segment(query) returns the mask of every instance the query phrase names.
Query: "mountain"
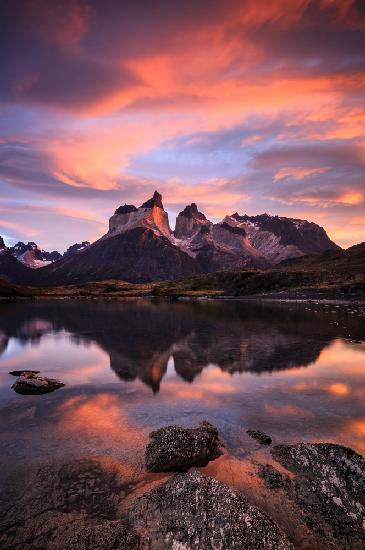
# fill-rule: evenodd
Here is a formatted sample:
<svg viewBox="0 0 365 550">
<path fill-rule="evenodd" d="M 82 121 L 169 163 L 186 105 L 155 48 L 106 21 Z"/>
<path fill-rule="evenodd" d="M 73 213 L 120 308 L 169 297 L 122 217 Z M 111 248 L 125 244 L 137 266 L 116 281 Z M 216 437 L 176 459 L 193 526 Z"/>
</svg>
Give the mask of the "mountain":
<svg viewBox="0 0 365 550">
<path fill-rule="evenodd" d="M 66 257 L 71 256 L 84 249 L 88 247 L 91 243 L 88 241 L 84 241 L 81 243 L 76 243 L 72 245 L 64 252 L 63 257 Z"/>
<path fill-rule="evenodd" d="M 25 272 L 7 257 L 0 257 L 0 274 L 11 280 L 40 286 L 70 284 L 82 284 L 87 282 L 115 279 L 133 283 L 183 278 L 199 274 L 236 269 L 267 269 L 282 261 L 310 254 L 318 255 L 328 250 L 334 252 L 342 250 L 331 241 L 322 227 L 308 221 L 268 215 L 253 216 L 234 214 L 217 223 L 210 222 L 194 202 L 184 208 L 177 217 L 175 231 L 171 230 L 167 213 L 164 208 L 161 194 L 155 191 L 151 198 L 138 207 L 128 204 L 118 207 L 110 218 L 108 232 L 92 244 L 86 241 L 70 246 L 62 257 L 58 252 L 49 253 L 42 250 L 33 242 L 26 244 L 19 242 L 7 251 L 24 264 L 34 269 Z"/>
<path fill-rule="evenodd" d="M 137 227 L 126 232 L 100 239 L 79 253 L 65 258 L 42 269 L 41 276 L 38 280 L 38 284 L 62 284 L 81 283 L 109 279 L 116 279 L 134 282 L 147 282 L 155 280 L 176 279 L 193 275 L 199 273 L 198 267 L 193 259 L 173 245 L 166 237 L 156 235 L 152 230 L 141 227 Z"/>
<path fill-rule="evenodd" d="M 118 208 L 110 219 L 108 232 L 97 241 L 75 254 L 66 256 L 61 260 L 42 269 L 36 281 L 37 285 L 62 284 L 71 284 L 110 279 L 117 279 L 132 282 L 149 282 L 154 280 L 177 279 L 194 275 L 200 273 L 201 269 L 195 259 L 175 245 L 171 240 L 172 233 L 169 225 L 168 216 L 163 207 L 161 195 L 156 191 L 151 199 L 145 202 L 138 208 L 132 205 L 125 205 Z"/>
<path fill-rule="evenodd" d="M 0 252 L 0 278 L 4 279 L 11 282 L 23 284 L 31 284 L 34 280 L 32 275 L 34 270 L 30 268 L 15 258 L 11 253 L 9 249 L 3 248 Z"/>
<path fill-rule="evenodd" d="M 55 251 L 51 252 L 47 252 L 39 248 L 35 242 L 29 242 L 26 244 L 20 241 L 10 248 L 9 246 L 9 252 L 16 258 L 21 262 L 29 267 L 34 268 L 39 268 L 49 264 L 62 258 L 62 256 L 59 252 Z"/>
<path fill-rule="evenodd" d="M 219 223 L 214 224 L 206 218 L 204 214 L 198 211 L 197 204 L 193 203 L 178 214 L 176 222 L 176 227 L 174 232 L 175 244 L 195 258 L 200 266 L 202 271 L 209 272 L 234 268 L 242 268 L 247 267 L 264 268 L 270 265 L 261 252 L 252 247 L 245 230 L 228 223 L 224 220 Z"/>
<path fill-rule="evenodd" d="M 186 206 L 184 210 L 180 212 L 176 220 L 176 226 L 174 231 L 174 235 L 177 239 L 186 240 L 193 238 L 200 230 L 202 228 L 208 228 L 213 224 L 206 217 L 203 213 L 199 212 L 196 204 L 191 202 L 191 205 Z"/>
<path fill-rule="evenodd" d="M 123 280 L 107 280 L 76 284 L 68 287 L 63 286 L 43 288 L 39 278 L 41 273 L 55 267 L 55 263 L 46 268 L 35 270 L 27 268 L 9 254 L 0 253 L 0 279 L 3 275 L 2 267 L 4 259 L 11 263 L 6 266 L 9 273 L 9 267 L 13 268 L 12 278 L 19 282 L 25 277 L 36 276 L 38 288 L 31 288 L 10 283 L 6 285 L 3 294 L 0 280 L 0 297 L 28 295 L 64 297 L 69 296 L 87 296 L 91 298 L 105 297 L 124 298 L 131 298 L 147 296 L 188 297 L 211 296 L 246 296 L 259 295 L 273 298 L 314 299 L 365 299 L 365 242 L 344 250 L 328 251 L 319 256 L 307 256 L 286 260 L 277 265 L 265 270 L 252 269 L 248 270 L 229 270 L 191 276 L 186 279 L 157 281 L 142 285 L 124 282 Z M 57 273 L 63 283 L 66 277 L 65 273 Z M 25 279 L 29 286 L 31 281 Z M 32 284 L 36 285 L 34 277 Z"/>
<path fill-rule="evenodd" d="M 282 217 L 265 214 L 255 216 L 241 215 L 237 213 L 226 217 L 225 221 L 232 226 L 244 229 L 252 246 L 263 255 L 272 264 L 276 264 L 288 258 L 293 258 L 313 254 L 320 254 L 327 250 L 340 250 L 340 247 L 330 240 L 323 228 L 315 223 L 293 218 Z"/>
<path fill-rule="evenodd" d="M 4 250 L 6 247 L 6 246 L 2 237 L 0 235 L 0 251 Z"/>
<path fill-rule="evenodd" d="M 163 208 L 162 197 L 156 190 L 153 197 L 144 203 L 138 208 L 132 205 L 126 205 L 119 207 L 109 221 L 109 231 L 103 238 L 108 238 L 113 237 L 118 234 L 122 234 L 138 227 L 152 230 L 155 235 L 170 238 L 172 232 L 169 225 L 168 215 Z"/>
</svg>

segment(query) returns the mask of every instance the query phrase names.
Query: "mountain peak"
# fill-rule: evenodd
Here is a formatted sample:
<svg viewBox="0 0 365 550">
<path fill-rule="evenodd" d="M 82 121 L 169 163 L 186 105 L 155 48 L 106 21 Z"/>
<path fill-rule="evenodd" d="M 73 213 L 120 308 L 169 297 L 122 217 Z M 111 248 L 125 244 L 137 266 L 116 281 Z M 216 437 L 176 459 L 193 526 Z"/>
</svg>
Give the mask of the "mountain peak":
<svg viewBox="0 0 365 550">
<path fill-rule="evenodd" d="M 168 237 L 172 234 L 169 226 L 168 215 L 163 207 L 161 194 L 155 191 L 152 198 L 145 202 L 138 208 L 133 205 L 125 205 L 119 207 L 109 221 L 109 231 L 104 237 L 114 236 L 119 233 L 123 233 L 138 227 L 142 227 L 151 229 L 158 234 Z"/>
<path fill-rule="evenodd" d="M 156 206 L 164 210 L 162 200 L 162 196 L 156 189 L 153 195 L 153 196 L 153 197 L 144 203 L 142 204 L 140 208 L 149 209 L 151 209 Z"/>
<path fill-rule="evenodd" d="M 86 249 L 91 243 L 88 241 L 84 241 L 81 243 L 76 243 L 68 247 L 68 249 L 64 252 L 63 257 L 68 257 L 73 255 L 82 250 Z"/>
<path fill-rule="evenodd" d="M 198 210 L 196 203 L 190 203 L 192 204 L 186 206 L 183 211 L 182 211 L 178 214 L 187 218 L 194 218 L 202 220 L 206 220 L 206 216 Z"/>
<path fill-rule="evenodd" d="M 129 205 L 125 203 L 123 206 L 121 206 L 115 210 L 115 214 L 117 215 L 126 214 L 132 212 L 137 211 L 137 208 L 133 205 Z"/>
<path fill-rule="evenodd" d="M 0 250 L 4 249 L 6 248 L 3 238 L 0 236 Z"/>
<path fill-rule="evenodd" d="M 58 260 L 62 258 L 61 254 L 57 251 L 48 252 L 41 249 L 34 241 L 29 241 L 26 245 L 23 241 L 19 241 L 13 246 L 9 248 L 10 254 L 21 262 L 29 267 L 34 268 L 42 267 L 48 264 Z"/>
<path fill-rule="evenodd" d="M 196 203 L 192 203 L 186 206 L 183 211 L 180 212 L 176 220 L 176 225 L 174 233 L 175 237 L 182 240 L 190 239 L 194 237 L 200 230 L 202 226 L 212 226 L 211 222 L 207 219 L 205 215 L 198 210 Z"/>
</svg>

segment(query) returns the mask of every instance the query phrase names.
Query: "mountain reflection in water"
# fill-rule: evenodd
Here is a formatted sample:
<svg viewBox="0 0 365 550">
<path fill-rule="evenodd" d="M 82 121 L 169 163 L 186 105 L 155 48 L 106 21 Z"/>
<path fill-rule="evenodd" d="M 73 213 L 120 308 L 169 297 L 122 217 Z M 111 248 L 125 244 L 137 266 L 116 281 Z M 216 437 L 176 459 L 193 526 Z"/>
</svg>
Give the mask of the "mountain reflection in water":
<svg viewBox="0 0 365 550">
<path fill-rule="evenodd" d="M 0 304 L 0 455 L 2 459 L 1 479 L 17 463 L 90 455 L 113 457 L 129 471 L 144 475 L 144 450 L 151 430 L 170 424 L 193 426 L 205 418 L 217 426 L 231 456 L 241 460 L 262 449 L 246 433 L 246 429 L 260 429 L 271 435 L 275 443 L 298 441 L 331 441 L 347 445 L 365 455 L 365 372 L 364 307 L 306 304 L 261 304 L 233 301 L 182 302 L 156 302 L 51 301 Z M 10 388 L 15 379 L 7 372 L 22 369 L 39 370 L 43 376 L 60 379 L 66 387 L 46 395 L 18 395 Z M 208 468 L 218 468 L 221 477 L 218 461 Z"/>
<path fill-rule="evenodd" d="M 191 382 L 207 367 L 213 364 L 219 366 L 221 370 L 233 374 L 247 371 L 257 374 L 307 366 L 316 361 L 322 350 L 334 340 L 350 333 L 354 339 L 363 337 L 362 327 L 356 319 L 345 320 L 347 325 L 344 329 L 341 323 L 331 324 L 329 317 L 322 312 L 314 312 L 302 305 L 290 308 L 234 302 L 181 303 L 177 304 L 145 302 L 130 303 L 70 302 L 66 303 L 51 302 L 47 303 L 2 305 L 0 319 L 0 353 L 5 351 L 11 337 L 23 344 L 39 342 L 44 334 L 65 331 L 72 335 L 73 342 L 93 342 L 109 354 L 111 368 L 121 380 L 130 381 L 139 379 L 152 388 L 153 392 L 158 392 L 171 358 L 176 372 L 184 381 Z"/>
</svg>

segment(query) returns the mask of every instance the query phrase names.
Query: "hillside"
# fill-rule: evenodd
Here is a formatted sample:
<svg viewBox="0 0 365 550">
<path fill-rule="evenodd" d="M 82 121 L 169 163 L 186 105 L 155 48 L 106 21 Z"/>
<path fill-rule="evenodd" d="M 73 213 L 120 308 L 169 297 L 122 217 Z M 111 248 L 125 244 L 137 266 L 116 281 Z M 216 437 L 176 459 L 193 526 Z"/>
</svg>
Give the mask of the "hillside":
<svg viewBox="0 0 365 550">
<path fill-rule="evenodd" d="M 0 296 L 15 298 L 19 296 L 85 298 L 89 297 L 118 298 L 149 297 L 154 296 L 175 298 L 179 297 L 220 296 L 263 296 L 277 298 L 346 298 L 365 299 L 365 242 L 343 251 L 333 251 L 325 253 L 319 257 L 309 256 L 292 260 L 286 260 L 274 268 L 268 270 L 248 269 L 238 269 L 193 276 L 177 280 L 166 280 L 158 282 L 148 282 L 136 284 L 111 278 L 107 280 L 90 282 L 80 285 L 68 285 L 39 288 L 24 287 L 0 280 Z"/>
</svg>

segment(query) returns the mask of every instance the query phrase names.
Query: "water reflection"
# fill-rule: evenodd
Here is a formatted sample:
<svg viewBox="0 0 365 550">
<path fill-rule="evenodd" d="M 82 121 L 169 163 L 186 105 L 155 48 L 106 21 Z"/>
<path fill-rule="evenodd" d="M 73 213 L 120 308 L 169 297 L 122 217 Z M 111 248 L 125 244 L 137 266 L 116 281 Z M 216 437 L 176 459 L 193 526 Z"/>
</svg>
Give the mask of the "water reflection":
<svg viewBox="0 0 365 550">
<path fill-rule="evenodd" d="M 95 344 L 109 355 L 111 368 L 121 380 L 130 381 L 139 379 L 152 388 L 153 392 L 159 392 L 161 382 L 167 372 L 168 364 L 172 361 L 176 372 L 184 381 L 191 382 L 210 364 L 218 365 L 222 371 L 230 373 L 243 372 L 263 373 L 307 366 L 317 360 L 324 348 L 337 338 L 351 333 L 353 338 L 360 338 L 364 335 L 358 319 L 347 319 L 345 328 L 341 323 L 331 323 L 328 314 L 310 311 L 302 306 L 289 308 L 238 303 L 158 304 L 149 302 L 135 303 L 45 303 L 2 306 L 0 317 L 0 352 L 6 350 L 10 338 L 15 338 L 20 344 L 37 343 L 48 334 L 66 332 L 72 336 L 72 341 L 77 344 Z"/>
<path fill-rule="evenodd" d="M 230 453 L 241 459 L 254 450 L 256 443 L 246 435 L 246 428 L 260 429 L 270 434 L 276 442 L 308 440 L 340 442 L 365 454 L 365 351 L 363 318 L 336 310 L 332 307 L 269 305 L 212 302 L 202 303 L 157 303 L 49 302 L 0 305 L 0 453 L 3 462 L 42 460 L 59 456 L 106 455 L 117 458 L 126 471 L 144 473 L 143 456 L 149 431 L 165 424 L 192 425 L 205 418 L 217 425 Z M 19 396 L 10 389 L 13 378 L 6 373 L 22 368 L 40 370 L 43 375 L 61 379 L 67 386 L 47 396 Z"/>
</svg>

